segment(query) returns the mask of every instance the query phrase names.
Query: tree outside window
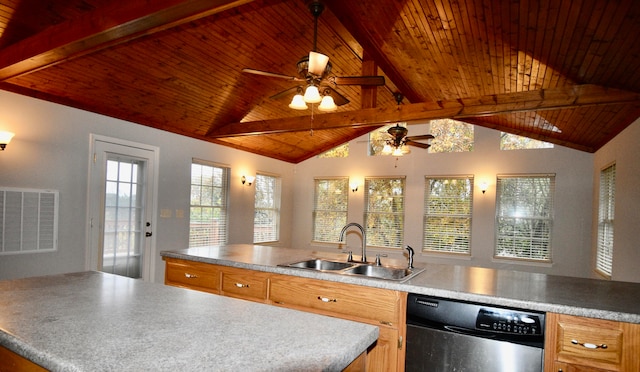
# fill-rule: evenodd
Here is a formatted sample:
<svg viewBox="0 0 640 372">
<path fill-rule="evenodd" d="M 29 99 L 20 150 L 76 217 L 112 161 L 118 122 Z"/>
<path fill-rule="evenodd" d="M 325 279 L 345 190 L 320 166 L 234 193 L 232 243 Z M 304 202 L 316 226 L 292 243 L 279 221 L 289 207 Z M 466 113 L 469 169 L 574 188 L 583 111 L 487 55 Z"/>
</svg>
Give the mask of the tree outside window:
<svg viewBox="0 0 640 372">
<path fill-rule="evenodd" d="M 190 229 L 189 234 L 189 247 L 226 244 L 228 235 L 227 226 L 228 188 L 228 181 L 229 169 L 225 167 L 220 167 L 206 163 L 194 162 L 191 167 Z"/>
<path fill-rule="evenodd" d="M 368 245 L 391 248 L 397 248 L 402 249 L 404 237 L 405 190 L 405 178 L 365 178 L 365 214 L 364 219 Z"/>
<path fill-rule="evenodd" d="M 332 178 L 328 179 L 315 179 L 314 191 L 313 232 L 313 240 L 319 242 L 338 242 L 341 229 L 346 225 L 347 221 L 348 191 L 348 178 Z"/>
</svg>

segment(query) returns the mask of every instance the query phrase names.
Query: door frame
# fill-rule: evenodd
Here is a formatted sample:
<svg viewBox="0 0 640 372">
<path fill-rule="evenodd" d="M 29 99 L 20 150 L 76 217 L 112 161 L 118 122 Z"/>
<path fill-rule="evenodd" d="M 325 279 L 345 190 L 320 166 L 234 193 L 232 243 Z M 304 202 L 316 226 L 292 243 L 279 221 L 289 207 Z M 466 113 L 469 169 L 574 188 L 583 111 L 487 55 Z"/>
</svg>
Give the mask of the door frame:
<svg viewBox="0 0 640 372">
<path fill-rule="evenodd" d="M 147 207 L 151 215 L 145 216 L 146 220 L 151 222 L 152 232 L 157 232 L 158 212 L 158 202 L 157 197 L 158 193 L 159 167 L 159 147 L 131 141 L 90 133 L 89 157 L 87 179 L 87 215 L 85 229 L 85 238 L 86 242 L 85 255 L 85 270 L 98 270 L 99 254 L 93 245 L 93 228 L 98 228 L 98 221 L 92 221 L 92 216 L 103 207 L 103 195 L 97 200 L 93 198 L 95 191 L 93 188 L 102 186 L 93 184 L 92 173 L 96 163 L 96 142 L 100 142 L 147 151 L 151 152 L 150 160 L 153 160 L 153 170 L 150 181 L 153 182 L 148 200 L 151 200 L 151 205 Z M 157 234 L 153 233 L 150 237 L 147 237 L 149 245 L 149 264 L 147 276 L 143 274 L 143 280 L 155 282 L 157 246 L 156 248 Z"/>
</svg>

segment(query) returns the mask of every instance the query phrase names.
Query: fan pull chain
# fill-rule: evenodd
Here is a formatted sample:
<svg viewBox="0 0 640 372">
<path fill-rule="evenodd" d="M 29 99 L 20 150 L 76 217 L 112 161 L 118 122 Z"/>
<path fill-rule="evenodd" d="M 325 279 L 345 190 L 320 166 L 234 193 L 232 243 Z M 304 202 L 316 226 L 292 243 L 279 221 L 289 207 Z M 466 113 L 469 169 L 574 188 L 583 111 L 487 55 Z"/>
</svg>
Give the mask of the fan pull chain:
<svg viewBox="0 0 640 372">
<path fill-rule="evenodd" d="M 313 130 L 314 112 L 314 106 L 315 105 L 311 104 L 311 110 L 310 127 L 310 135 L 312 138 L 313 134 Z"/>
</svg>

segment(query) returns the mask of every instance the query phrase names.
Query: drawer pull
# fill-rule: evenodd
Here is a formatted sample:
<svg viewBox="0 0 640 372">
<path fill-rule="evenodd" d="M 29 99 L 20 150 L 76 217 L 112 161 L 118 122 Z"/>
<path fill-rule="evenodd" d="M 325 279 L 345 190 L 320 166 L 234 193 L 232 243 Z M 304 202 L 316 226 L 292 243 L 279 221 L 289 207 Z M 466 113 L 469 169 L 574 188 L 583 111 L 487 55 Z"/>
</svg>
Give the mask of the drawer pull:
<svg viewBox="0 0 640 372">
<path fill-rule="evenodd" d="M 239 288 L 249 288 L 249 284 L 235 283 L 235 286 Z"/>
<path fill-rule="evenodd" d="M 331 299 L 324 297 L 318 296 L 317 299 L 322 301 L 323 302 L 337 302 L 337 299 Z"/>
<path fill-rule="evenodd" d="M 185 277 L 188 278 L 197 278 L 199 277 L 195 274 L 193 274 L 185 273 Z"/>
<path fill-rule="evenodd" d="M 578 341 L 574 339 L 575 340 L 571 340 L 571 343 L 575 345 L 579 345 L 584 347 L 588 349 L 606 349 L 609 347 L 605 344 L 602 344 L 584 343 Z"/>
</svg>

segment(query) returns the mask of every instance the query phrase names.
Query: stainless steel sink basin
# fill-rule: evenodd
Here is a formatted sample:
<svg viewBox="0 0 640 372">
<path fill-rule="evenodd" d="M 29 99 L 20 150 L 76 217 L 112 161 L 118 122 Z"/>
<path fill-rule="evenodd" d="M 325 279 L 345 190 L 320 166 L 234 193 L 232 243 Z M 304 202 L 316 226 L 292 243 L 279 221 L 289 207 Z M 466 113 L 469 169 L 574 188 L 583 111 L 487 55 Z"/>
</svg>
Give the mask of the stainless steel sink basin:
<svg viewBox="0 0 640 372">
<path fill-rule="evenodd" d="M 323 271 L 337 271 L 342 270 L 353 267 L 354 265 L 353 263 L 332 261 L 328 260 L 320 259 L 311 259 L 284 265 L 280 265 L 283 266 L 298 268 L 309 269 Z"/>
<path fill-rule="evenodd" d="M 423 269 L 415 269 L 369 265 L 360 265 L 344 271 L 343 274 L 353 275 L 357 275 L 374 278 L 392 280 L 405 280 L 423 271 Z"/>
<path fill-rule="evenodd" d="M 277 265 L 279 266 L 326 272 L 337 274 L 363 277 L 386 280 L 401 281 L 407 280 L 423 271 L 425 269 L 411 268 L 413 269 L 388 266 L 378 266 L 371 263 L 349 262 L 343 262 L 317 258 L 314 258 L 295 262 Z"/>
</svg>

